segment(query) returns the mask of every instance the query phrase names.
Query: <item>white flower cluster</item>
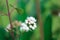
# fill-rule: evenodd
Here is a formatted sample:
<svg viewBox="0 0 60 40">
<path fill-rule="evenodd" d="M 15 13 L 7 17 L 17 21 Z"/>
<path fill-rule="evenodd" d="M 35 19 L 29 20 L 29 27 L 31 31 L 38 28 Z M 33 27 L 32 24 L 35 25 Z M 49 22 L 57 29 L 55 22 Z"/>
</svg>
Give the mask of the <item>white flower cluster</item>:
<svg viewBox="0 0 60 40">
<path fill-rule="evenodd" d="M 33 17 L 27 17 L 27 18 L 23 24 L 22 22 L 20 29 L 23 30 L 27 31 L 32 30 L 33 30 L 37 27 L 36 24 L 36 19 Z"/>
<path fill-rule="evenodd" d="M 36 19 L 33 17 L 27 17 L 27 18 L 24 23 L 20 23 L 20 31 L 24 31 L 28 32 L 29 30 L 33 30 L 37 27 L 36 23 Z M 11 29 L 9 24 L 7 27 L 7 29 Z"/>
</svg>

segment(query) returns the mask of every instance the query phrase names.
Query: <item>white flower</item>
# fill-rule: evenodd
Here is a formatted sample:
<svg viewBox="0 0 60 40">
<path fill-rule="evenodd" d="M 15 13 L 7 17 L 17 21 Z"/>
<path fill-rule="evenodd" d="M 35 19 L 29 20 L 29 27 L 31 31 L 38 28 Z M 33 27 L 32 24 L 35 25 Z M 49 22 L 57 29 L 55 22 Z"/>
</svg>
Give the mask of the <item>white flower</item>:
<svg viewBox="0 0 60 40">
<path fill-rule="evenodd" d="M 33 17 L 27 17 L 27 20 L 26 18 L 25 22 L 29 28 L 33 30 L 37 27 L 36 23 L 36 19 Z"/>
<path fill-rule="evenodd" d="M 26 25 L 28 22 L 29 24 L 37 22 L 35 21 L 37 20 L 33 17 L 27 17 L 27 19 L 25 21 Z"/>
<path fill-rule="evenodd" d="M 20 31 L 24 31 L 29 32 L 27 31 L 36 29 L 37 25 L 36 24 L 36 19 L 33 17 L 27 17 L 27 20 L 26 18 L 25 23 L 20 22 L 16 21 L 11 24 L 13 24 L 13 28 L 17 26 L 14 25 L 20 26 Z M 6 28 L 6 32 L 7 31 L 11 30 L 10 25 L 9 23 Z"/>
<path fill-rule="evenodd" d="M 8 30 L 11 30 L 10 24 L 8 24 L 5 29 L 8 33 Z"/>
<path fill-rule="evenodd" d="M 22 31 L 27 31 L 25 32 L 29 31 L 29 27 L 24 23 L 23 23 L 19 26 L 21 26 L 20 29 Z"/>
</svg>

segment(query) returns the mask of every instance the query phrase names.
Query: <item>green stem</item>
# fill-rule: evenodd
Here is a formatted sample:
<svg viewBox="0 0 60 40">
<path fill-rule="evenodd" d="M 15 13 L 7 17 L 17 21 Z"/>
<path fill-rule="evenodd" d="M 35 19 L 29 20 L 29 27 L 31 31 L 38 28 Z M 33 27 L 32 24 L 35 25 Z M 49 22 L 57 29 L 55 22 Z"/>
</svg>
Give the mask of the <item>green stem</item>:
<svg viewBox="0 0 60 40">
<path fill-rule="evenodd" d="M 11 29 L 13 28 L 13 27 L 10 14 L 9 9 L 8 0 L 6 0 L 7 9 L 8 11 L 8 15 L 10 23 Z M 13 31 L 12 30 L 11 35 L 13 39 L 14 40 L 15 40 Z"/>
</svg>

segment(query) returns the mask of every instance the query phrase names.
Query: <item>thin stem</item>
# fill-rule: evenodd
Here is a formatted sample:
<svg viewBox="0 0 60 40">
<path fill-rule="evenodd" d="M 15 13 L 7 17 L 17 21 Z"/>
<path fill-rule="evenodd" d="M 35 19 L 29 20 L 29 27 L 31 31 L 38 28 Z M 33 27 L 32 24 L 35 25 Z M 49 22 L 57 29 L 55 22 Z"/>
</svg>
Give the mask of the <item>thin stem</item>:
<svg viewBox="0 0 60 40">
<path fill-rule="evenodd" d="M 9 10 L 8 0 L 6 0 L 7 7 L 9 19 L 11 27 L 12 28 L 11 18 Z"/>
<path fill-rule="evenodd" d="M 8 15 L 10 23 L 11 29 L 13 28 L 12 21 L 11 23 L 11 18 L 9 10 L 8 0 L 6 0 L 7 9 L 8 11 Z M 12 30 L 11 35 L 13 39 L 14 40 L 15 40 L 13 31 Z"/>
<path fill-rule="evenodd" d="M 37 16 L 38 24 L 40 27 L 40 32 L 41 40 L 44 40 L 44 34 L 43 27 L 43 23 L 41 17 L 41 15 L 40 12 L 41 14 L 40 10 L 41 12 L 40 7 L 40 0 L 36 0 L 36 4 Z"/>
</svg>

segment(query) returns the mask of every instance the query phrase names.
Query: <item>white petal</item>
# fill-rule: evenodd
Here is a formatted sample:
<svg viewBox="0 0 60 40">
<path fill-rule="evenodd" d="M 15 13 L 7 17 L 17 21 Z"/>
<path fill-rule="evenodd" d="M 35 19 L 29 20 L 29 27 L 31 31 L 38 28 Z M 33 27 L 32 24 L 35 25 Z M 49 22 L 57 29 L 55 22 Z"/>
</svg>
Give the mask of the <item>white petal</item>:
<svg viewBox="0 0 60 40">
<path fill-rule="evenodd" d="M 37 20 L 33 17 L 27 17 L 27 20 L 26 18 L 25 23 L 29 23 L 29 24 L 37 22 L 35 21 Z"/>
<path fill-rule="evenodd" d="M 23 31 L 27 31 L 25 32 L 29 31 L 29 28 L 27 27 L 21 27 L 20 30 Z"/>
<path fill-rule="evenodd" d="M 7 29 L 11 30 L 10 25 L 11 24 L 8 24 Z"/>
<path fill-rule="evenodd" d="M 28 30 L 29 32 L 29 28 L 27 27 L 25 27 L 27 32 Z"/>
<path fill-rule="evenodd" d="M 36 24 L 37 23 L 32 23 L 35 25 L 33 25 L 35 28 Z"/>
<path fill-rule="evenodd" d="M 28 26 L 24 23 L 22 23 L 20 29 L 22 31 L 27 31 L 25 32 L 29 31 L 29 30 Z"/>
<path fill-rule="evenodd" d="M 21 23 L 21 26 L 23 27 L 26 26 L 24 27 L 28 26 L 24 23 Z"/>
<path fill-rule="evenodd" d="M 32 17 L 27 17 L 27 20 L 26 18 L 25 23 L 29 24 L 29 27 L 34 30 L 36 27 L 37 27 L 35 21 L 36 23 L 36 19 L 35 18 L 31 16 Z M 30 24 L 35 24 L 33 26 Z"/>
<path fill-rule="evenodd" d="M 34 17 L 30 17 L 31 20 L 35 22 L 36 22 L 36 19 Z"/>
<path fill-rule="evenodd" d="M 37 27 L 36 24 L 35 22 L 33 26 L 32 25 L 28 26 L 33 30 Z"/>
<path fill-rule="evenodd" d="M 30 21 L 30 24 L 34 24 L 36 22 Z"/>
<path fill-rule="evenodd" d="M 31 24 L 29 27 L 33 30 L 35 29 L 35 26 L 34 28 Z"/>
<path fill-rule="evenodd" d="M 5 29 L 8 33 L 8 30 L 11 30 L 10 25 L 11 24 L 8 24 Z"/>
</svg>

